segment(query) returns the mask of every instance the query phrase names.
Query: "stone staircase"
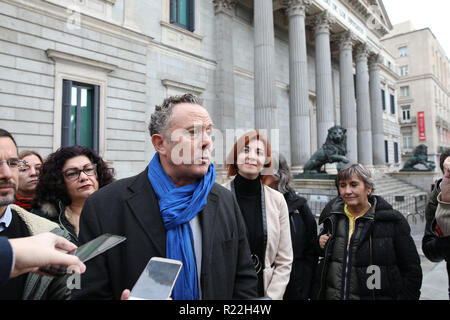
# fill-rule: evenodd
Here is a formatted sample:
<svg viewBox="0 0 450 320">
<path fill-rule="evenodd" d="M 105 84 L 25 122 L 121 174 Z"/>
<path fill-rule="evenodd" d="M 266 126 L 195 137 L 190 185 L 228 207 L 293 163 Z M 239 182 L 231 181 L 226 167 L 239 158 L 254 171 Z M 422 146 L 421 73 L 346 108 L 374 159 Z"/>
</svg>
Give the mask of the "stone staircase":
<svg viewBox="0 0 450 320">
<path fill-rule="evenodd" d="M 383 196 L 409 195 L 414 196 L 425 194 L 427 194 L 427 192 L 413 185 L 408 183 L 392 177 L 385 173 L 381 173 L 374 176 L 375 190 L 375 194 Z"/>
<path fill-rule="evenodd" d="M 428 198 L 427 192 L 413 185 L 390 176 L 384 173 L 378 173 L 374 178 L 375 189 L 374 194 L 382 196 L 387 201 L 397 210 L 404 214 L 409 219 L 413 221 L 419 217 L 423 220 L 423 215 Z"/>
</svg>

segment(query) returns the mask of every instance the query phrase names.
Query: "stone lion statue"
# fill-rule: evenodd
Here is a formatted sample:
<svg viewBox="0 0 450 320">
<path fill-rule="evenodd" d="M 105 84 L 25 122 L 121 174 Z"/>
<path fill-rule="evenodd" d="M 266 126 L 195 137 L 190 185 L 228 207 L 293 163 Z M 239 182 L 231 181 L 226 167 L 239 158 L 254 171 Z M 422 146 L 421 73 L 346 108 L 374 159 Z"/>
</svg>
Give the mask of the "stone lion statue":
<svg viewBox="0 0 450 320">
<path fill-rule="evenodd" d="M 339 170 L 346 164 L 350 162 L 345 156 L 347 152 L 346 138 L 346 129 L 338 125 L 336 125 L 328 129 L 326 141 L 313 155 L 307 162 L 304 166 L 304 172 L 315 173 L 322 173 L 321 168 L 324 164 L 337 162 L 337 170 Z"/>
<path fill-rule="evenodd" d="M 428 161 L 427 148 L 427 146 L 423 144 L 419 144 L 414 150 L 413 156 L 406 161 L 403 168 L 399 171 L 433 171 L 435 168 L 435 163 L 431 161 Z M 418 164 L 421 164 L 427 168 L 425 169 L 418 169 L 413 167 Z"/>
</svg>

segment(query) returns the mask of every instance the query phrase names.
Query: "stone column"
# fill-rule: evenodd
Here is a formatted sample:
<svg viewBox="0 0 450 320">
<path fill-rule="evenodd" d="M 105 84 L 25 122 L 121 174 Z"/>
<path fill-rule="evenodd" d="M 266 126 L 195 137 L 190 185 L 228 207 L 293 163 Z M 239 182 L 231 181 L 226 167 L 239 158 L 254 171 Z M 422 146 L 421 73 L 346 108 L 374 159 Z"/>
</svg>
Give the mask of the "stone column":
<svg viewBox="0 0 450 320">
<path fill-rule="evenodd" d="M 233 35 L 232 28 L 234 12 L 233 10 L 237 0 L 213 0 L 215 11 L 215 48 L 217 65 L 215 73 L 215 93 L 216 97 L 214 113 L 217 124 L 224 138 L 226 134 L 226 129 L 235 129 L 235 100 L 234 79 L 233 40 Z M 219 160 L 224 161 L 227 154 L 226 145 L 223 143 L 216 145 L 215 157 L 217 164 Z M 221 156 L 217 152 L 222 152 Z"/>
<path fill-rule="evenodd" d="M 330 127 L 334 126 L 334 104 L 333 95 L 332 76 L 329 26 L 336 20 L 326 11 L 323 12 L 315 16 L 313 16 L 312 21 L 314 27 L 315 37 L 315 54 L 316 86 L 317 108 L 317 135 L 318 149 L 326 140 L 327 134 Z"/>
<path fill-rule="evenodd" d="M 256 129 L 267 129 L 268 135 L 271 129 L 279 128 L 278 127 L 276 101 L 274 63 L 274 34 L 273 11 L 273 5 L 271 0 L 267 1 L 254 1 L 254 94 L 255 116 L 255 125 Z"/>
<path fill-rule="evenodd" d="M 352 50 L 353 42 L 355 39 L 351 32 L 347 31 L 342 34 L 338 37 L 340 52 L 340 61 L 340 108 L 341 126 L 347 129 L 347 158 L 352 162 L 358 162 L 357 128 L 357 117 L 356 108 L 355 91 L 354 87 Z"/>
<path fill-rule="evenodd" d="M 289 17 L 289 66 L 290 122 L 291 163 L 293 168 L 303 165 L 308 161 L 311 155 L 310 142 L 309 96 L 307 55 L 305 25 L 305 7 L 311 4 L 311 0 L 288 0 L 283 2 L 288 6 L 287 10 Z"/>
<path fill-rule="evenodd" d="M 366 45 L 359 45 L 356 50 L 356 86 L 357 108 L 357 113 L 358 147 L 358 162 L 364 165 L 372 165 L 373 163 L 371 120 L 370 102 L 369 95 L 369 79 L 367 59 L 368 57 L 368 51 Z"/>
<path fill-rule="evenodd" d="M 373 165 L 385 165 L 385 160 L 384 153 L 385 155 L 384 143 L 383 116 L 380 85 L 380 66 L 379 68 L 380 57 L 378 54 L 374 54 L 369 57 L 369 76 L 370 96 L 371 116 L 372 132 L 373 154 Z"/>
</svg>

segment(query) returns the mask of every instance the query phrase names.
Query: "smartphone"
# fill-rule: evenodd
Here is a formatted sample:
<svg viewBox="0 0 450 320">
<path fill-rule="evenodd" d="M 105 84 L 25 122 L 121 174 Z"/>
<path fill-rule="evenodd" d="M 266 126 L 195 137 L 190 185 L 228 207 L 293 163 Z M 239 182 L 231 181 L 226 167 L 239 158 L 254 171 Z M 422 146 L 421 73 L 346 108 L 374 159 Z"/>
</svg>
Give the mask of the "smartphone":
<svg viewBox="0 0 450 320">
<path fill-rule="evenodd" d="M 75 254 L 83 263 L 112 248 L 122 242 L 126 240 L 126 238 L 122 236 L 114 235 L 107 233 L 92 240 L 72 251 L 67 254 Z M 40 271 L 48 274 L 54 276 L 62 276 L 66 274 L 67 270 L 66 266 L 50 266 L 46 268 L 40 268 Z"/>
<path fill-rule="evenodd" d="M 132 289 L 130 295 L 129 300 L 165 300 L 170 297 L 180 271 L 182 267 L 182 261 L 158 257 L 152 257 Z"/>
</svg>

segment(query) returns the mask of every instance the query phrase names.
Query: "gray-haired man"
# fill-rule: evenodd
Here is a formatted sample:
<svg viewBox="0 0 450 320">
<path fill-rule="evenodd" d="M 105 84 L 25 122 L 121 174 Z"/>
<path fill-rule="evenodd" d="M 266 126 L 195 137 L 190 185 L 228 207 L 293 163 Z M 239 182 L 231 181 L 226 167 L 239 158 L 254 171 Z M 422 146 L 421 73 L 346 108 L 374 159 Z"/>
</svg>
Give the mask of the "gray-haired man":
<svg viewBox="0 0 450 320">
<path fill-rule="evenodd" d="M 183 264 L 194 264 L 184 276 L 187 289 L 183 291 L 174 289 L 175 299 L 239 299 L 254 298 L 256 294 L 257 277 L 251 261 L 244 223 L 237 203 L 230 192 L 214 182 L 215 170 L 211 162 L 212 141 L 211 134 L 213 124 L 208 113 L 192 94 L 167 98 L 161 106 L 156 106 L 149 128 L 152 142 L 157 152 L 147 168 L 136 176 L 117 181 L 93 194 L 86 202 L 81 215 L 79 240 L 82 244 L 106 232 L 127 236 L 127 242 L 86 263 L 87 269 L 81 280 L 81 290 L 74 290 L 72 297 L 86 299 L 120 299 L 125 289 L 131 289 L 151 257 L 177 257 L 182 249 L 188 254 Z M 174 214 L 178 217 L 187 215 L 185 222 L 172 226 L 167 221 L 167 214 Z M 173 230 L 182 226 L 192 231 L 192 236 L 174 235 Z M 175 200 L 184 209 L 180 210 L 170 204 Z M 177 197 L 184 192 L 187 205 Z"/>
</svg>

